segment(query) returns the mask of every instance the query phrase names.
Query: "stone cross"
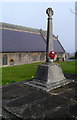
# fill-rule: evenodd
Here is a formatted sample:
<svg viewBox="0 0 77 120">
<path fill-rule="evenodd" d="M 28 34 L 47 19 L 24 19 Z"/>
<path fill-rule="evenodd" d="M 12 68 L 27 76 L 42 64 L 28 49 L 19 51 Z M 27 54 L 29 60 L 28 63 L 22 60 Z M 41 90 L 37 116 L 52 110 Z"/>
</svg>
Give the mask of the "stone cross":
<svg viewBox="0 0 77 120">
<path fill-rule="evenodd" d="M 45 90 L 46 91 L 50 91 L 54 89 L 65 85 L 70 83 L 70 80 L 68 80 L 65 78 L 61 68 L 59 64 L 49 62 L 51 61 L 49 57 L 49 52 L 52 51 L 53 51 L 53 38 L 52 19 L 53 12 L 52 8 L 48 8 L 46 11 L 46 12 L 48 16 L 48 23 L 47 36 L 47 40 L 46 55 L 46 62 L 39 65 L 36 73 L 35 78 L 34 78 L 28 82 L 27 82 L 24 84 L 30 85 L 39 89 Z"/>
<path fill-rule="evenodd" d="M 47 33 L 47 38 L 46 51 L 46 62 L 49 62 L 50 61 L 49 52 L 52 51 L 53 51 L 53 33 L 52 22 L 52 18 L 53 12 L 52 8 L 48 8 L 46 11 L 46 12 L 48 16 L 48 20 Z"/>
</svg>

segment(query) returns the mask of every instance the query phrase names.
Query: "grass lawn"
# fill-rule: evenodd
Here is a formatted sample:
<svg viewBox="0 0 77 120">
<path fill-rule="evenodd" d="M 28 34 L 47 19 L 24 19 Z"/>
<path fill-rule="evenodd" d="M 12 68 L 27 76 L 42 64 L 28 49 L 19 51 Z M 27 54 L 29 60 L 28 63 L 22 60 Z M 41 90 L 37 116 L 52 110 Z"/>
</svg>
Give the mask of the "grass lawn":
<svg viewBox="0 0 77 120">
<path fill-rule="evenodd" d="M 35 63 L 31 64 L 19 65 L 16 66 L 4 67 L 2 69 L 2 85 L 4 85 L 10 83 L 16 82 L 29 79 L 33 78 L 37 69 L 37 68 L 40 63 Z"/>
<path fill-rule="evenodd" d="M 67 62 L 60 62 L 59 64 L 61 65 L 63 72 L 75 74 L 77 74 L 77 61 L 71 61 Z"/>
<path fill-rule="evenodd" d="M 2 85 L 8 84 L 14 82 L 16 82 L 29 79 L 33 78 L 36 72 L 37 68 L 40 63 L 35 63 L 31 64 L 19 65 L 18 66 L 4 67 L 2 69 Z M 59 63 L 61 66 L 63 70 L 63 72 L 72 73 L 76 73 L 77 75 L 77 69 L 76 71 L 75 66 L 77 66 L 77 60 L 76 62 L 72 61 L 73 62 L 65 62 Z M 1 73 L 1 67 L 0 69 L 0 75 Z M 0 84 L 1 86 L 1 81 Z"/>
</svg>

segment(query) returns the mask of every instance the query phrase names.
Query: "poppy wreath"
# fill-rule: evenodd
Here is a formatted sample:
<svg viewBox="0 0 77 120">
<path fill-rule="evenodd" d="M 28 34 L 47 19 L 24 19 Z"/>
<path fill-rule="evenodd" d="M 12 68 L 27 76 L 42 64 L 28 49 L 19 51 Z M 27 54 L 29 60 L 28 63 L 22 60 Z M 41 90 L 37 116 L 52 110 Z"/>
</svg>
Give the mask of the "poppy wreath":
<svg viewBox="0 0 77 120">
<path fill-rule="evenodd" d="M 49 53 L 49 57 L 52 59 L 54 59 L 56 55 L 57 54 L 53 51 L 50 51 Z"/>
</svg>

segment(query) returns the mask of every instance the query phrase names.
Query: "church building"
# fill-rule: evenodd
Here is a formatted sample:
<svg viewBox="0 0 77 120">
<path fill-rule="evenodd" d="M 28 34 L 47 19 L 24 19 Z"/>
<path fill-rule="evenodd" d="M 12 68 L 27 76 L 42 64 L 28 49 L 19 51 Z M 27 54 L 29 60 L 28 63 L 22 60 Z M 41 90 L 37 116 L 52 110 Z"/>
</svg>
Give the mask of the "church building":
<svg viewBox="0 0 77 120">
<path fill-rule="evenodd" d="M 2 50 L 0 46 L 0 66 L 7 66 L 16 65 L 27 64 L 36 62 L 45 61 L 46 57 L 45 59 L 46 49 L 46 42 L 47 32 L 45 30 L 39 29 L 30 28 L 16 25 L 9 24 L 3 23 L 1 23 L 0 26 L 0 35 L 3 35 L 0 38 L 2 42 Z M 54 51 L 57 55 L 57 60 L 61 61 L 65 61 L 66 55 L 66 53 L 63 47 L 58 39 L 59 38 L 54 35 L 53 34 L 54 50 Z"/>
</svg>

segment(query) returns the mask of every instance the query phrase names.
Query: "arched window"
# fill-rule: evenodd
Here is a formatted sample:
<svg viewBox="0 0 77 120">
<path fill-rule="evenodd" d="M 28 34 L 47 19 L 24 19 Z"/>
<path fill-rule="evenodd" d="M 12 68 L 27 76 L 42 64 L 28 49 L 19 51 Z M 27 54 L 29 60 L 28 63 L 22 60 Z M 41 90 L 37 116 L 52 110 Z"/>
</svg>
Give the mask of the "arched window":
<svg viewBox="0 0 77 120">
<path fill-rule="evenodd" d="M 10 61 L 10 65 L 14 65 L 14 60 L 12 58 Z"/>
<path fill-rule="evenodd" d="M 3 58 L 3 65 L 7 65 L 8 64 L 8 60 L 6 59 L 8 59 L 7 55 L 4 55 Z"/>
</svg>

